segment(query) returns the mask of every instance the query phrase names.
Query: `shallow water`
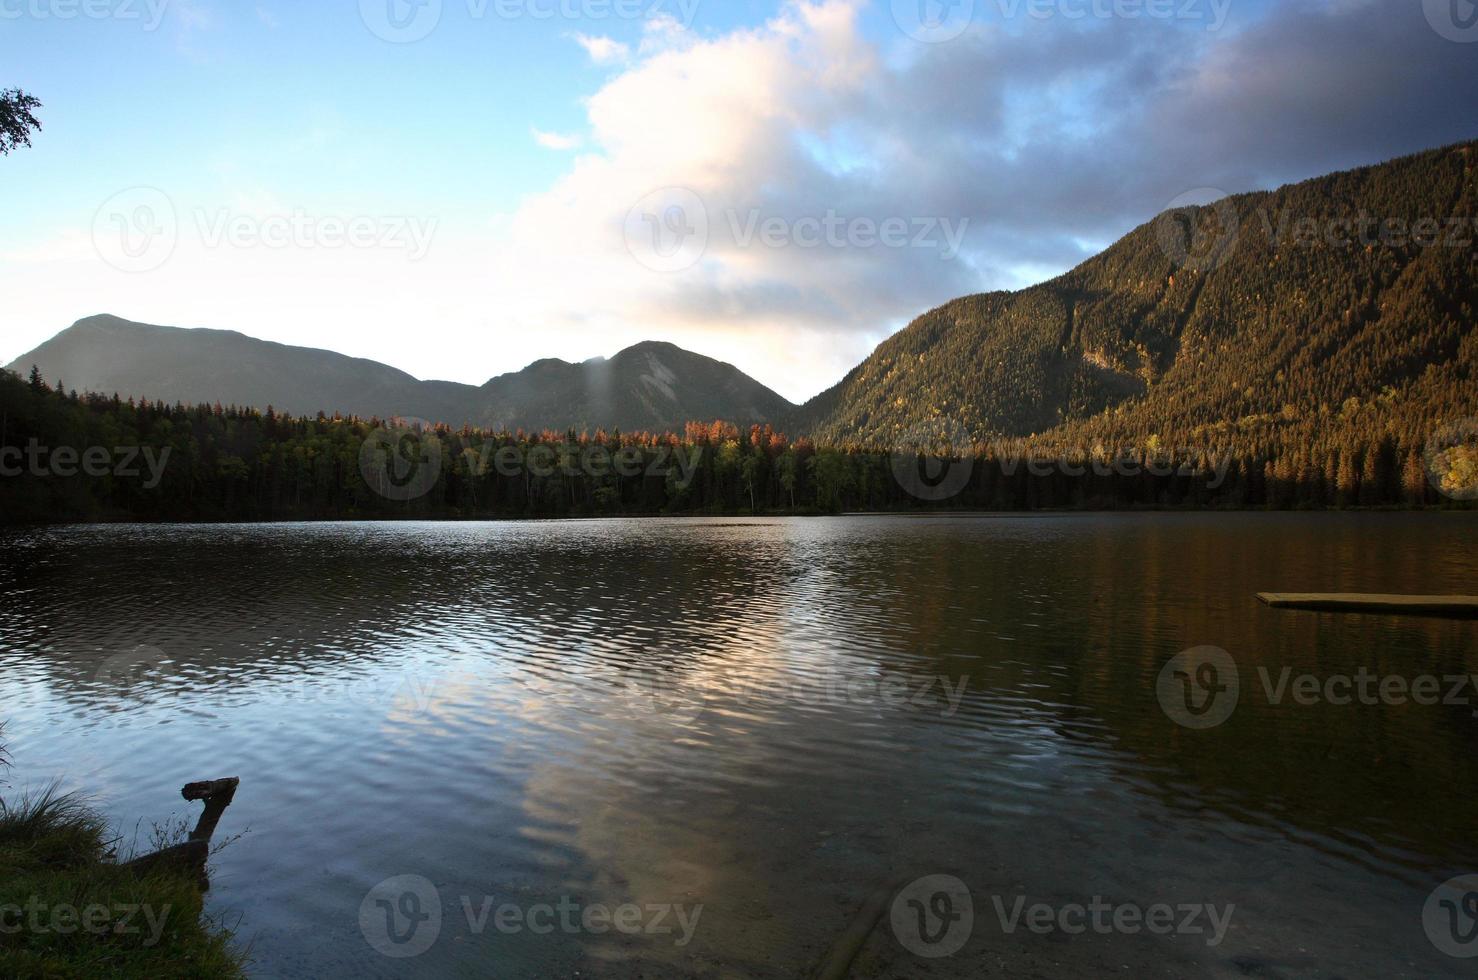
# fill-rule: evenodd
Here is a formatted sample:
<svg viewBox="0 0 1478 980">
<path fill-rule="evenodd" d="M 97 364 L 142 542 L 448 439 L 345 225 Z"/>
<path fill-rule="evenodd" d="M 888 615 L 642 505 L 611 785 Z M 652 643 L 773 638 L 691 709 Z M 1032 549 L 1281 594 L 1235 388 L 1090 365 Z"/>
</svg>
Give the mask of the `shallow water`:
<svg viewBox="0 0 1478 980">
<path fill-rule="evenodd" d="M 1465 515 L 1135 515 L 50 528 L 0 536 L 0 712 L 14 764 L 11 792 L 55 779 L 93 795 L 121 828 L 192 814 L 177 792 L 186 781 L 236 774 L 243 783 L 221 833 L 249 831 L 216 858 L 210 908 L 236 927 L 260 976 L 794 976 L 818 967 L 870 897 L 931 874 L 951 874 L 967 885 L 974 910 L 964 948 L 943 959 L 884 914 L 856 965 L 859 975 L 1134 974 L 1260 976 L 1471 976 L 1474 961 L 1449 957 L 1434 944 L 1428 898 L 1442 881 L 1478 870 L 1478 691 L 1437 704 L 1302 704 L 1268 694 L 1281 675 L 1478 676 L 1478 623 L 1266 610 L 1255 591 L 1474 592 L 1478 522 Z M 1220 943 L 1204 932 L 1009 930 L 1000 913 L 1025 904 L 1208 905 L 1231 917 Z M 1206 644 L 1229 652 L 1241 683 L 1235 711 L 1203 731 L 1179 725 L 1157 697 L 1157 675 L 1175 653 Z M 598 912 L 637 905 L 641 930 L 601 929 Z M 530 910 L 563 904 L 574 913 L 543 921 Z M 412 920 L 439 904 L 441 922 Z"/>
</svg>

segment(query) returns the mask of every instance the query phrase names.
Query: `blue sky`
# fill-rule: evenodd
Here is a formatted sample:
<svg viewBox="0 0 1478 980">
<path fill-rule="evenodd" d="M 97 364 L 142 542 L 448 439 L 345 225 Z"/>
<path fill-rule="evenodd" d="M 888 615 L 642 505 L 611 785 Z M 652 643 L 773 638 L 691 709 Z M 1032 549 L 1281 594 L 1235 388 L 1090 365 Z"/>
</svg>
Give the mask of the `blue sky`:
<svg viewBox="0 0 1478 980">
<path fill-rule="evenodd" d="M 0 86 L 23 86 L 46 103 L 35 146 L 0 159 L 0 285 L 10 298 L 0 338 L 0 360 L 12 359 L 82 316 L 105 311 L 148 322 L 214 327 L 376 358 L 423 376 L 477 382 L 545 355 L 581 359 L 653 337 L 728 359 L 795 400 L 826 388 L 882 338 L 931 305 L 968 291 L 1024 285 L 1068 268 L 1194 187 L 1240 192 L 1472 136 L 1478 45 L 1442 36 L 1411 0 L 1173 0 L 1189 17 L 1149 16 L 1128 0 L 961 0 L 938 15 L 948 38 L 917 38 L 917 0 L 824 0 L 815 4 L 695 0 L 689 25 L 679 0 L 642 0 L 642 17 L 598 16 L 618 0 L 442 0 L 434 30 L 409 44 L 376 37 L 373 21 L 404 0 L 230 3 L 212 0 L 85 0 L 41 0 L 0 0 Z M 134 188 L 162 192 L 178 229 L 167 258 L 120 263 L 99 240 L 114 213 L 137 214 Z M 703 250 L 654 270 L 641 236 L 661 233 L 692 199 L 708 221 Z M 310 223 L 305 238 L 266 248 L 261 229 L 297 214 Z M 355 248 L 330 247 L 337 225 L 362 219 L 380 230 Z M 910 227 L 909 244 L 871 244 L 866 228 L 893 218 Z M 736 241 L 736 230 L 748 219 L 780 222 L 775 242 Z M 397 248 L 396 222 L 424 222 L 426 249 Z M 803 229 L 831 215 L 843 237 L 807 246 Z M 224 243 L 217 232 L 240 219 L 246 232 Z"/>
</svg>

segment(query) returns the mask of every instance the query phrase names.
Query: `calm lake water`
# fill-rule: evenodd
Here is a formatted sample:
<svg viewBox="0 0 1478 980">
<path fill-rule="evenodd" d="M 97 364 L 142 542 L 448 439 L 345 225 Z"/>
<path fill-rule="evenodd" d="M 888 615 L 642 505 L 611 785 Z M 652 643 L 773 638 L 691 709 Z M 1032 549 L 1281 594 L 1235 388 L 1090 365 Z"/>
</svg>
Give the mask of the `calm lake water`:
<svg viewBox="0 0 1478 980">
<path fill-rule="evenodd" d="M 856 962 L 857 976 L 1472 976 L 1475 963 L 1440 951 L 1442 915 L 1452 913 L 1449 943 L 1466 936 L 1462 906 L 1427 901 L 1445 880 L 1478 871 L 1478 694 L 1471 686 L 1437 704 L 1295 702 L 1292 677 L 1336 678 L 1478 675 L 1478 623 L 1269 610 L 1255 591 L 1475 592 L 1478 521 L 1466 515 L 1151 515 L 627 521 L 473 524 L 77 527 L 11 532 L 0 539 L 0 711 L 14 763 L 10 792 L 55 780 L 92 794 L 121 829 L 195 814 L 177 795 L 185 781 L 234 775 L 243 783 L 221 833 L 248 832 L 217 857 L 209 906 L 250 943 L 255 976 L 798 976 L 819 966 L 875 895 L 888 903 Z M 1193 729 L 1156 680 L 1175 653 L 1210 644 L 1230 654 L 1239 686 L 1235 710 L 1215 727 Z M 1032 930 L 1009 913 L 1021 906 L 1210 907 L 1194 924 L 1177 907 L 1175 932 Z M 915 907 L 890 890 L 941 873 L 965 884 L 973 917 L 926 885 Z M 1214 911 L 1229 923 L 1217 944 L 1206 921 Z M 928 957 L 964 934 L 951 957 Z"/>
</svg>

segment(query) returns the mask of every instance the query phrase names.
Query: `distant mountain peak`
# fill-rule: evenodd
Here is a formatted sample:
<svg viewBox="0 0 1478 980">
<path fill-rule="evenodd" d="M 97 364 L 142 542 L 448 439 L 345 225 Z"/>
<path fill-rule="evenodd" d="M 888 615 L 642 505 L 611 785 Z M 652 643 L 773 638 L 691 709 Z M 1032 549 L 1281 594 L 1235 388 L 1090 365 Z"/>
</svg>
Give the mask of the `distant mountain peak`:
<svg viewBox="0 0 1478 980">
<path fill-rule="evenodd" d="M 441 422 L 527 430 L 568 429 L 678 430 L 689 420 L 721 418 L 736 422 L 774 422 L 796 407 L 732 366 L 662 341 L 642 342 L 609 359 L 598 356 L 577 364 L 555 358 L 539 359 L 521 370 L 497 376 L 481 386 L 422 380 L 384 364 L 327 351 L 260 340 L 232 330 L 181 328 L 138 323 L 109 313 L 84 317 L 8 367 L 24 374 L 35 363 L 46 378 L 64 380 L 70 388 L 166 401 L 233 404 L 308 416 L 316 413 L 417 418 Z"/>
</svg>

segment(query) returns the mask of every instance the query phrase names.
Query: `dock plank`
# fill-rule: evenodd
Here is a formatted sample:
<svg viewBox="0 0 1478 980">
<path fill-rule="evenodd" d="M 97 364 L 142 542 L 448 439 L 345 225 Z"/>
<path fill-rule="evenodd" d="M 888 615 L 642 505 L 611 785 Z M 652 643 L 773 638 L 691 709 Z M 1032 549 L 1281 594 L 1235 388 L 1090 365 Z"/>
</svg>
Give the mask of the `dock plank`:
<svg viewBox="0 0 1478 980">
<path fill-rule="evenodd" d="M 1328 593 L 1264 593 L 1256 594 L 1262 602 L 1273 608 L 1342 612 L 1369 612 L 1448 617 L 1453 618 L 1478 618 L 1478 597 L 1458 595 L 1423 595 Z"/>
</svg>

